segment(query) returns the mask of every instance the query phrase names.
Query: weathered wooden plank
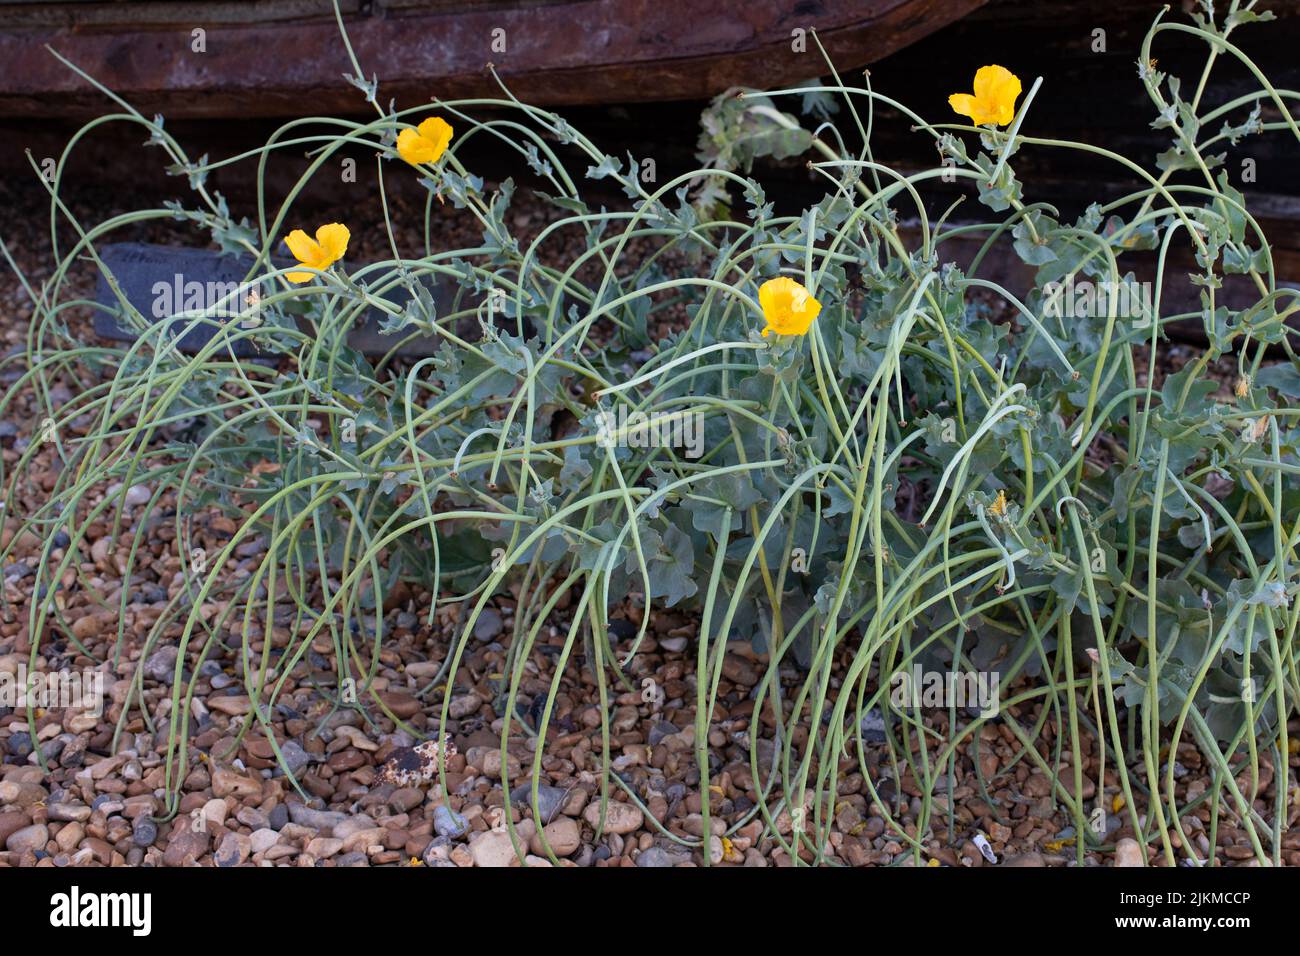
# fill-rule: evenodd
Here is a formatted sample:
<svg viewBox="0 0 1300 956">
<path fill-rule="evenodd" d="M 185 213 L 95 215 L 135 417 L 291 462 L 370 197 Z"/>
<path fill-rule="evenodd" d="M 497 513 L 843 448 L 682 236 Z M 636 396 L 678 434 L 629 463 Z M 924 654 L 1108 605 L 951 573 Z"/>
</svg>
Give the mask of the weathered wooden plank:
<svg viewBox="0 0 1300 956">
<path fill-rule="evenodd" d="M 771 87 L 815 76 L 825 68 L 810 36 L 799 49 L 792 31 L 816 28 L 833 60 L 845 68 L 871 63 L 979 7 L 987 0 L 812 0 L 792 5 L 785 0 L 728 0 L 703 13 L 689 0 L 569 0 L 545 6 L 446 1 L 399 7 L 372 6 L 368 15 L 348 17 L 349 36 L 362 66 L 383 76 L 382 96 L 408 105 L 430 99 L 499 94 L 484 65 L 489 61 L 530 103 L 559 104 L 704 98 L 736 84 Z M 335 23 L 328 21 L 221 23 L 200 19 L 164 29 L 6 29 L 0 19 L 0 116 L 90 115 L 102 110 L 103 99 L 46 52 L 47 43 L 142 110 L 175 117 L 296 115 L 364 110 L 359 93 L 341 78 L 349 63 Z M 204 27 L 206 52 L 192 51 L 191 29 Z"/>
</svg>

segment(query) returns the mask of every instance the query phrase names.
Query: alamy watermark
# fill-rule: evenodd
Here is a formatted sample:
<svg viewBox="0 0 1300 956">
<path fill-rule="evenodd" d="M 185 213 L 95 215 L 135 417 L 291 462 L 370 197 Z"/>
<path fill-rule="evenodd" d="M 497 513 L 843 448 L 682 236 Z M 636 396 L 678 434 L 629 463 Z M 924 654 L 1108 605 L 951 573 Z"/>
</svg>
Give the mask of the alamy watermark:
<svg viewBox="0 0 1300 956">
<path fill-rule="evenodd" d="M 995 671 L 926 671 L 918 663 L 909 670 L 896 671 L 891 678 L 890 702 L 896 710 L 947 707 L 977 708 L 981 717 L 990 718 L 998 714 L 1000 675 Z"/>
<path fill-rule="evenodd" d="M 1150 283 L 1133 280 L 1075 281 L 1071 279 L 1064 283 L 1053 281 L 1044 284 L 1043 291 L 1045 316 L 1051 318 L 1093 318 L 1110 316 L 1112 303 L 1116 318 L 1132 320 L 1140 327 L 1148 324 L 1153 313 L 1153 297 Z"/>
<path fill-rule="evenodd" d="M 631 410 L 625 405 L 620 405 L 615 411 L 602 410 L 597 413 L 597 444 L 604 448 L 623 447 L 636 449 L 677 447 L 684 448 L 687 458 L 700 458 L 704 450 L 704 416 L 700 413 L 664 413 L 651 416 L 639 410 Z"/>
<path fill-rule="evenodd" d="M 186 281 L 182 273 L 176 273 L 170 282 L 163 280 L 154 283 L 151 290 L 153 297 L 151 310 L 154 318 L 167 318 L 180 313 L 194 314 L 214 318 L 236 319 L 249 328 L 259 323 L 262 298 L 261 283 L 211 280 L 205 282 L 194 280 Z"/>
<path fill-rule="evenodd" d="M 32 707 L 48 710 L 71 708 L 97 717 L 102 715 L 105 695 L 105 674 L 99 670 L 63 669 L 49 672 L 37 671 L 28 672 L 26 663 L 18 663 L 16 672 L 0 671 L 0 706 L 17 709 Z"/>
</svg>

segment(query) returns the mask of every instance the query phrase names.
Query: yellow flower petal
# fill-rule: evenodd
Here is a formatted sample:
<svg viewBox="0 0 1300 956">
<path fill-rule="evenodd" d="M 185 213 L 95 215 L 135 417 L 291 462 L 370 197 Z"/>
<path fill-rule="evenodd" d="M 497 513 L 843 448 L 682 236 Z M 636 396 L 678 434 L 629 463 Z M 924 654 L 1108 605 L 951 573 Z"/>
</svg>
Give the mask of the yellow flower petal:
<svg viewBox="0 0 1300 956">
<path fill-rule="evenodd" d="M 1022 91 L 1022 84 L 1018 77 L 1005 68 L 997 65 L 985 65 L 977 71 L 973 84 L 974 94 L 955 94 L 949 97 L 950 107 L 959 114 L 970 117 L 974 125 L 1007 125 L 1013 121 L 1015 114 L 1015 103 Z"/>
<path fill-rule="evenodd" d="M 316 238 L 322 253 L 322 260 L 324 265 L 317 267 L 322 268 L 342 258 L 345 254 L 350 237 L 350 232 L 347 227 L 339 223 L 328 223 L 318 228 Z"/>
<path fill-rule="evenodd" d="M 787 277 L 782 276 L 763 283 L 759 290 L 759 302 L 767 324 L 762 333 L 765 338 L 772 331 L 782 335 L 804 335 L 820 312 L 821 305 L 802 285 Z"/>
<path fill-rule="evenodd" d="M 975 97 L 971 94 L 952 94 L 949 98 L 948 102 L 953 110 L 960 115 L 971 117 L 974 115 L 975 105 Z"/>
<path fill-rule="evenodd" d="M 400 156 L 411 164 L 435 163 L 444 153 L 453 135 L 453 129 L 442 117 L 429 117 L 420 123 L 416 129 L 406 128 L 399 133 L 397 141 L 397 149 Z"/>
<path fill-rule="evenodd" d="M 337 223 L 328 223 L 318 228 L 314 240 L 304 230 L 295 229 L 283 240 L 296 259 L 303 265 L 316 270 L 324 270 L 345 255 L 351 232 L 344 225 Z M 304 283 L 317 277 L 314 273 L 297 271 L 286 273 L 286 278 L 293 283 Z"/>
<path fill-rule="evenodd" d="M 403 159 L 412 164 L 419 164 L 433 161 L 434 156 L 433 145 L 412 128 L 402 129 L 398 136 L 397 143 L 398 153 Z"/>
<path fill-rule="evenodd" d="M 448 146 L 453 136 L 453 129 L 450 124 L 440 117 L 430 117 L 421 122 L 418 127 L 419 136 L 432 144 L 434 153 L 432 161 L 436 161 L 441 156 Z"/>
<path fill-rule="evenodd" d="M 317 242 L 310 237 L 304 230 L 296 229 L 283 239 L 286 245 L 295 258 L 304 263 L 316 259 L 320 254 L 320 248 Z"/>
</svg>

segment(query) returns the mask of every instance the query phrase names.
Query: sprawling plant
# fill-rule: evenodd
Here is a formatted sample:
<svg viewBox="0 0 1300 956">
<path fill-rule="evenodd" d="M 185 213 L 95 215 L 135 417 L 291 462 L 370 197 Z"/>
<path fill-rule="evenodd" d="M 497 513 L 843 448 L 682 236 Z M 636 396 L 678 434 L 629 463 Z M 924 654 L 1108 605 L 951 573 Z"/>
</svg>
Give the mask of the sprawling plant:
<svg viewBox="0 0 1300 956">
<path fill-rule="evenodd" d="M 154 514 L 168 513 L 182 572 L 143 649 L 177 641 L 181 650 L 166 720 L 171 792 L 186 775 L 192 667 L 231 644 L 254 706 L 246 728 L 269 726 L 286 674 L 323 637 L 335 647 L 334 706 L 386 711 L 370 684 L 385 640 L 384 596 L 404 580 L 462 611 L 459 636 L 424 693 L 444 721 L 477 620 L 498 593 L 518 600 L 500 692 L 501 738 L 539 737 L 529 776 L 536 785 L 561 676 L 583 658 L 602 696 L 638 688 L 636 659 L 653 615 L 634 613 L 635 634 L 611 635 L 611 613 L 656 604 L 696 612 L 695 748 L 702 791 L 717 771 L 707 745 L 728 641 L 749 640 L 764 655 L 749 741 L 775 733 L 775 749 L 749 748 L 762 799 L 735 827 L 758 815 L 794 857 L 801 843 L 822 860 L 845 767 L 857 764 L 895 836 L 923 859 L 927 831 L 958 755 L 979 752 L 981 727 L 996 718 L 1020 741 L 1016 759 L 1045 773 L 1076 823 L 1078 855 L 1107 841 L 1081 783 L 1087 740 L 1111 753 L 1119 789 L 1095 793 L 1169 860 L 1204 862 L 1181 819 L 1204 802 L 1239 822 L 1260 861 L 1279 862 L 1289 802 L 1287 722 L 1300 695 L 1295 638 L 1300 496 L 1296 419 L 1300 369 L 1285 326 L 1300 297 L 1277 282 L 1268 242 L 1223 161 L 1243 138 L 1273 130 L 1300 141 L 1291 92 L 1274 89 L 1230 37 L 1256 6 L 1236 0 L 1219 20 L 1208 2 L 1190 25 L 1157 20 L 1143 42 L 1137 75 L 1171 144 L 1151 168 L 1100 146 L 1033 137 L 1033 97 L 1008 70 L 981 75 L 951 106 L 983 126 L 933 122 L 880 92 L 833 81 L 766 93 L 729 91 L 704 113 L 699 169 L 661 184 L 645 182 L 637 158 L 610 156 L 559 117 L 510 95 L 387 110 L 353 57 L 373 121 L 294 120 L 252 154 L 193 162 L 164 126 L 122 103 L 111 121 L 138 124 L 193 188 L 194 201 L 83 226 L 49 183 L 54 218 L 77 233 L 38 290 L 23 382 L 47 402 L 53 377 L 72 376 L 85 387 L 48 413 L 62 470 L 24 524 L 47 542 L 36 579 L 39 595 L 83 574 L 89 524 L 108 523 L 129 580 L 147 527 L 125 521 L 127 493 L 144 485 Z M 139 334 L 128 347 L 85 346 L 65 332 L 69 270 L 121 227 L 162 216 L 189 219 L 226 250 L 249 253 L 262 294 L 234 304 L 235 318 L 180 314 L 216 334 L 193 356 L 120 295 L 117 314 Z M 419 177 L 427 188 L 424 246 L 363 267 L 348 262 L 346 223 L 313 229 L 295 204 L 302 187 L 341 152 L 361 147 L 380 154 L 379 178 Z M 1024 202 L 1014 166 L 1022 150 L 1081 149 L 1144 184 L 1067 222 L 1050 204 Z M 892 679 L 916 666 L 999 675 L 998 716 L 950 708 L 945 733 L 890 698 Z M 512 181 L 490 189 L 457 155 L 476 136 L 519 155 L 560 217 L 528 245 L 511 234 Z M 824 199 L 795 216 L 780 215 L 750 171 L 754 158 L 803 156 L 828 185 Z M 890 758 L 924 793 L 920 818 L 905 827 L 868 772 L 863 718 L 882 707 Z M 907 175 L 873 160 L 870 131 L 884 107 L 935 142 L 941 163 Z M 433 335 L 436 356 L 372 362 L 346 344 L 349 329 L 376 310 L 393 344 Z M 527 661 L 545 625 L 560 622 L 566 638 L 542 707 L 517 708 Z M 204 180 L 212 168 L 254 163 L 259 187 L 255 222 L 237 221 Z M 1157 70 L 1152 47 L 1172 33 L 1204 40 L 1209 55 L 1194 84 Z M 1185 369 L 1155 382 L 1168 323 L 1200 320 L 1209 344 Z M 984 221 L 931 219 L 923 195 L 936 181 L 969 181 Z M 482 222 L 477 247 L 440 250 L 427 241 L 445 201 Z M 280 153 L 308 149 L 311 165 L 277 208 L 268 208 L 264 172 Z M 1247 65 L 1259 88 L 1210 109 L 1206 102 L 1213 65 L 1225 57 Z M 1188 739 L 1211 764 L 1213 786 L 1191 799 L 1178 796 L 1173 755 Z M 1078 288 L 1140 287 L 1125 258 L 1152 249 L 1158 266 L 1150 296 L 1070 298 Z M 1014 291 L 980 276 L 993 251 L 1009 250 L 1034 269 L 1031 286 Z M 217 508 L 234 524 L 227 544 L 195 567 L 194 524 Z M 25 610 L 33 638 L 66 629 L 60 602 L 42 597 Z M 583 200 L 582 180 L 613 180 L 629 201 L 614 212 Z M 1226 274 L 1247 276 L 1257 295 L 1248 309 L 1229 308 L 1220 292 Z M 1221 399 L 1207 368 L 1226 355 L 1240 368 L 1234 397 Z M 1200 309 L 1175 315 L 1161 304 L 1185 283 L 1198 287 Z M 280 661 L 256 638 L 275 621 L 292 635 Z M 6 483 L 12 508 L 41 444 L 34 442 Z M 227 560 L 258 538 L 264 546 L 242 574 L 231 575 Z M 561 230 L 585 236 L 585 249 L 565 259 L 553 253 Z M 947 250 L 974 237 L 983 246 L 964 269 Z M 643 798 L 607 761 L 601 781 Z M 1194 253 L 1196 272 L 1165 268 L 1179 250 Z M 847 137 L 827 121 L 809 132 L 802 115 L 846 120 Z M 647 440 L 700 428 L 697 443 Z M 795 669 L 803 683 L 791 698 L 779 672 Z M 782 809 L 796 812 L 792 835 L 775 826 Z M 61 438 L 72 421 L 93 422 L 82 437 Z M 1047 722 L 1059 729 L 1051 747 L 1038 743 Z"/>
</svg>

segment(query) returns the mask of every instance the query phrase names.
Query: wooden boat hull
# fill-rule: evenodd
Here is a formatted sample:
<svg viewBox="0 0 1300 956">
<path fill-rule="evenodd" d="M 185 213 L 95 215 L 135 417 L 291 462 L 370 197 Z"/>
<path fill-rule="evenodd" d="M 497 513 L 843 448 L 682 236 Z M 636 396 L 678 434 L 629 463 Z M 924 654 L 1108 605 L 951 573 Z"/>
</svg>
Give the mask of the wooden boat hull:
<svg viewBox="0 0 1300 956">
<path fill-rule="evenodd" d="M 823 74 L 825 67 L 811 35 L 799 51 L 796 31 L 814 28 L 839 69 L 864 66 L 981 7 L 987 0 L 755 0 L 703 4 L 686 0 L 538 0 L 510 3 L 499 0 L 378 0 L 370 4 L 347 0 L 341 4 L 351 41 L 363 69 L 381 78 L 380 97 L 406 106 L 436 98 L 500 95 L 484 64 L 491 62 L 521 100 L 550 105 L 705 98 L 736 84 L 769 88 Z M 269 0 L 265 2 L 198 4 L 183 2 L 71 3 L 62 0 L 9 7 L 0 23 L 0 116 L 84 116 L 103 111 L 104 98 L 48 53 L 47 44 L 145 113 L 159 111 L 170 117 L 283 116 L 367 110 L 361 93 L 341 77 L 350 65 L 328 0 Z M 195 51 L 200 28 L 203 52 Z"/>
</svg>

